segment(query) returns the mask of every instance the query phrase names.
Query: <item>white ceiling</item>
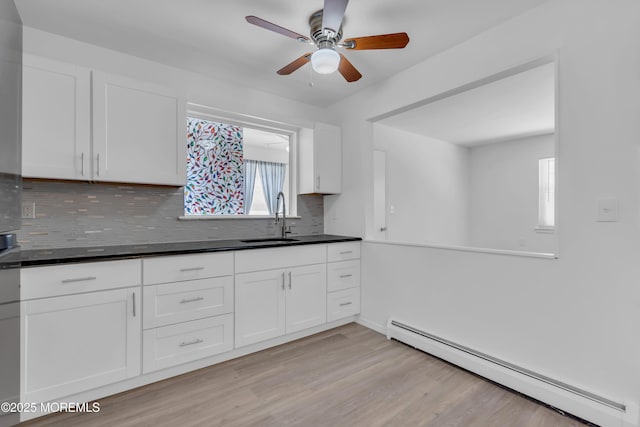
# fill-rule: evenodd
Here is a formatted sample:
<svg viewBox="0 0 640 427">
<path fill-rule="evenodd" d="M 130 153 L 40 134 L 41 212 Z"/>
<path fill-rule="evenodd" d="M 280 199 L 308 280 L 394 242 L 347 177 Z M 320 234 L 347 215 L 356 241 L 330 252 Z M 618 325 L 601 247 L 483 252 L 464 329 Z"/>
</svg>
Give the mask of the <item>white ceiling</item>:
<svg viewBox="0 0 640 427">
<path fill-rule="evenodd" d="M 15 0 L 25 25 L 137 56 L 211 76 L 314 105 L 327 106 L 365 87 L 392 75 L 544 2 L 539 0 L 352 0 L 347 7 L 343 38 L 407 31 L 411 40 L 408 46 L 401 50 L 349 51 L 345 54 L 364 76 L 360 81 L 347 84 L 338 73 L 327 76 L 313 75 L 314 86 L 309 88 L 309 64 L 289 76 L 277 76 L 275 71 L 305 53 L 312 51 L 313 47 L 247 23 L 244 16 L 254 15 L 304 35 L 309 33 L 308 20 L 310 14 L 323 7 L 323 0 L 83 0 Z"/>
<path fill-rule="evenodd" d="M 455 144 L 468 146 L 552 132 L 555 127 L 555 64 L 549 63 L 463 92 L 378 121 L 378 123 Z"/>
</svg>

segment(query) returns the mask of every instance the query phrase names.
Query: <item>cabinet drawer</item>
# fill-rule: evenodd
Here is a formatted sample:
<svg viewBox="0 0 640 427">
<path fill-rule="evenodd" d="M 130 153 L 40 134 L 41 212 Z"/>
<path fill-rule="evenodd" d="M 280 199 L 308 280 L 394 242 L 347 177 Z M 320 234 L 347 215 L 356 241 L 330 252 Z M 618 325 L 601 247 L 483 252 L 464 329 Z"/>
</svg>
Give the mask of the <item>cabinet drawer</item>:
<svg viewBox="0 0 640 427">
<path fill-rule="evenodd" d="M 242 273 L 246 272 L 284 268 L 303 265 L 320 264 L 326 262 L 326 245 L 322 244 L 313 244 L 313 245 L 281 247 L 268 249 L 262 249 L 248 250 L 236 252 L 235 259 L 235 269 L 236 273 Z"/>
<path fill-rule="evenodd" d="M 347 242 L 330 244 L 328 245 L 327 258 L 328 262 L 332 262 L 353 259 L 360 259 L 360 241 L 355 242 Z"/>
<path fill-rule="evenodd" d="M 203 358 L 232 350 L 233 346 L 233 314 L 229 314 L 221 316 L 213 317 L 143 331 L 143 373 L 146 373 Z"/>
<path fill-rule="evenodd" d="M 213 277 L 233 275 L 233 255 L 230 251 L 223 253 L 183 255 L 143 259 L 143 276 L 145 285 L 191 280 Z"/>
<path fill-rule="evenodd" d="M 122 260 L 120 261 L 108 261 L 92 263 L 70 264 L 51 266 L 25 268 L 21 269 L 21 296 L 23 300 L 81 293 L 126 287 L 137 286 L 141 285 L 141 273 L 140 260 Z"/>
<path fill-rule="evenodd" d="M 144 287 L 144 328 L 146 329 L 229 313 L 233 312 L 233 280 L 231 276 L 212 278 L 149 286 Z"/>
<path fill-rule="evenodd" d="M 329 322 L 358 314 L 360 311 L 360 288 L 351 288 L 349 289 L 328 293 L 327 300 L 327 322 Z"/>
<path fill-rule="evenodd" d="M 327 288 L 329 292 L 341 290 L 360 286 L 360 260 L 347 260 L 349 261 L 344 261 L 329 263 L 327 265 L 327 275 L 328 281 Z"/>
</svg>

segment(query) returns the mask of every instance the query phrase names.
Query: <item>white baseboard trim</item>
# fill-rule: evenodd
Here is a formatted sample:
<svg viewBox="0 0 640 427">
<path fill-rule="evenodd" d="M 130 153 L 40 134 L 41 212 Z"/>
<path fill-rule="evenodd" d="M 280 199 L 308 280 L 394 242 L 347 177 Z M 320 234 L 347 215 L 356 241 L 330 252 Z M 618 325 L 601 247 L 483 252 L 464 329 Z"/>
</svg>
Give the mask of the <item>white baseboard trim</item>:
<svg viewBox="0 0 640 427">
<path fill-rule="evenodd" d="M 355 322 L 367 328 L 375 331 L 383 335 L 386 335 L 386 327 L 385 325 L 381 325 L 368 319 L 367 319 L 360 317 Z"/>
<path fill-rule="evenodd" d="M 633 402 L 624 402 L 624 409 L 614 408 L 559 387 L 536 379 L 490 361 L 440 342 L 394 326 L 389 323 L 386 329 L 387 338 L 393 338 L 496 382 L 566 412 L 604 427 L 636 427 L 640 426 L 639 411 L 638 403 Z M 358 322 L 365 326 L 370 322 Z"/>
</svg>

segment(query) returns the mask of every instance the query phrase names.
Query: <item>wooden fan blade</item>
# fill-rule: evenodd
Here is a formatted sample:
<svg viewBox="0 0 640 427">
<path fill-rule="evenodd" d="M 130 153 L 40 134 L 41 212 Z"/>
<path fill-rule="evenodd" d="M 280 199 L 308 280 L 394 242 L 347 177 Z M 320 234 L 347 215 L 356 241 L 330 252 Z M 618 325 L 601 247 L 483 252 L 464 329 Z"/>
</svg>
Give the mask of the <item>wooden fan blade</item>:
<svg viewBox="0 0 640 427">
<path fill-rule="evenodd" d="M 287 29 L 255 16 L 246 16 L 245 18 L 247 22 L 257 26 L 283 35 L 297 40 L 302 39 L 309 41 L 311 40 L 309 38 L 293 31 Z"/>
<path fill-rule="evenodd" d="M 338 70 L 343 77 L 344 77 L 347 82 L 353 82 L 359 80 L 362 76 L 360 72 L 351 64 L 343 54 L 340 54 L 341 59 Z"/>
<path fill-rule="evenodd" d="M 348 4 L 348 0 L 324 0 L 323 17 L 323 21 L 322 25 L 323 29 L 329 29 L 335 33 L 338 33 L 339 30 L 345 15 L 346 8 Z"/>
<path fill-rule="evenodd" d="M 359 50 L 382 49 L 397 49 L 404 48 L 409 42 L 409 36 L 405 32 L 397 33 L 353 38 L 347 39 L 340 45 L 348 49 Z"/>
<path fill-rule="evenodd" d="M 288 75 L 297 70 L 297 69 L 310 62 L 311 53 L 308 53 L 298 58 L 284 67 L 277 71 L 277 74 L 282 75 Z"/>
</svg>

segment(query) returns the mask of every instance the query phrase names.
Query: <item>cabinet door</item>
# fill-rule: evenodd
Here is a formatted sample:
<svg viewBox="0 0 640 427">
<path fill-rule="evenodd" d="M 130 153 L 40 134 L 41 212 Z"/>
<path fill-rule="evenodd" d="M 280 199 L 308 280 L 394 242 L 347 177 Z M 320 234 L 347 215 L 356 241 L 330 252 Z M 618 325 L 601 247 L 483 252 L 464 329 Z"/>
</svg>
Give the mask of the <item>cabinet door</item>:
<svg viewBox="0 0 640 427">
<path fill-rule="evenodd" d="M 286 333 L 290 333 L 298 331 L 322 324 L 326 322 L 326 294 L 327 290 L 326 281 L 326 268 L 325 264 L 312 265 L 292 268 L 287 271 L 286 308 Z"/>
<path fill-rule="evenodd" d="M 26 301 L 22 303 L 22 351 L 23 357 L 22 380 L 22 402 L 41 402 L 60 398 L 139 375 L 141 362 L 140 355 L 141 344 L 140 331 L 139 288 L 120 289 Z"/>
<path fill-rule="evenodd" d="M 314 131 L 315 185 L 316 193 L 327 194 L 336 194 L 341 192 L 342 188 L 342 153 L 341 128 L 317 122 Z"/>
<path fill-rule="evenodd" d="M 339 194 L 342 190 L 342 153 L 341 128 L 323 123 L 316 123 L 313 132 L 309 129 L 301 129 L 298 144 L 298 194 L 305 194 L 317 193 L 322 194 Z"/>
<path fill-rule="evenodd" d="M 20 336 L 20 308 L 19 303 L 15 302 L 14 303 L 0 304 L 0 337 L 2 337 L 2 341 L 0 345 L 0 402 L 7 402 L 16 403 L 20 402 L 20 385 L 19 381 L 20 365 L 19 350 Z M 9 417 L 3 418 L 4 414 L 0 409 L 0 426 L 13 425 L 12 423 L 7 424 L 2 421 L 10 422 Z"/>
<path fill-rule="evenodd" d="M 22 160 L 24 176 L 29 177 L 64 179 L 91 179 L 90 161 L 91 157 L 90 146 L 90 73 L 89 69 L 24 54 L 23 75 Z"/>
<path fill-rule="evenodd" d="M 185 98 L 172 89 L 100 72 L 93 72 L 93 122 L 94 180 L 171 185 L 184 185 L 186 181 L 186 105 Z"/>
<path fill-rule="evenodd" d="M 269 270 L 235 275 L 235 346 L 239 347 L 280 336 L 285 333 L 285 281 L 286 275 L 285 270 Z"/>
</svg>

